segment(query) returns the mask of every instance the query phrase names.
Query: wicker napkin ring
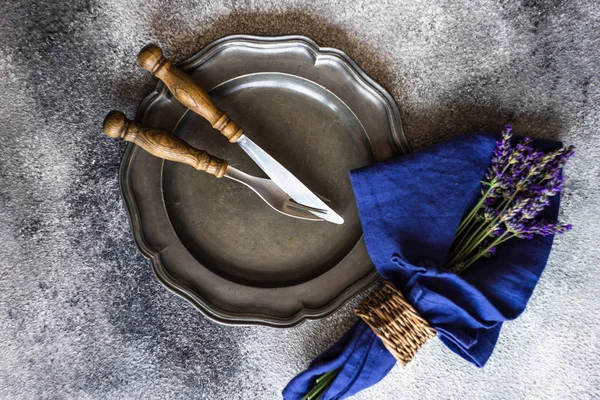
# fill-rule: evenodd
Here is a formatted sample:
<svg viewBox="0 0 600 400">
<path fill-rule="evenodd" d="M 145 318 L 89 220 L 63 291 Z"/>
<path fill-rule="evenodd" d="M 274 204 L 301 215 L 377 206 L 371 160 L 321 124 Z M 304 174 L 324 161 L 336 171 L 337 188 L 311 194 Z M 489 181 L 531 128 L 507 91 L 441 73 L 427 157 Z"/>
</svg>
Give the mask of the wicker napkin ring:
<svg viewBox="0 0 600 400">
<path fill-rule="evenodd" d="M 403 366 L 410 362 L 417 351 L 426 341 L 436 335 L 435 329 L 431 327 L 405 299 L 400 291 L 396 290 L 389 281 L 381 289 L 373 294 L 364 302 L 356 308 L 355 313 L 368 324 L 377 336 L 381 338 L 385 346 Z"/>
</svg>

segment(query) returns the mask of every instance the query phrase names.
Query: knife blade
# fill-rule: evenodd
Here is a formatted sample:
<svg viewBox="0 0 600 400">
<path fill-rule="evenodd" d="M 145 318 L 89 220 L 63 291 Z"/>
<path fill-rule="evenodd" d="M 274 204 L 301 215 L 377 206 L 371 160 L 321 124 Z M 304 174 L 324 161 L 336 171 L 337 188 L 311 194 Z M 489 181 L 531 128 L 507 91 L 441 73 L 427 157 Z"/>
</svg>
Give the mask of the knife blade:
<svg viewBox="0 0 600 400">
<path fill-rule="evenodd" d="M 317 196 L 311 191 L 298 179 L 267 153 L 263 150 L 246 136 L 242 135 L 236 142 L 255 162 L 270 178 L 277 185 L 289 196 L 297 202 L 304 205 L 326 211 L 325 213 L 314 214 L 330 222 L 337 224 L 344 224 L 344 219 L 329 207 Z"/>
<path fill-rule="evenodd" d="M 138 62 L 141 67 L 151 72 L 165 84 L 178 101 L 188 108 L 206 119 L 214 128 L 218 130 L 232 143 L 237 143 L 270 178 L 275 183 L 289 196 L 298 203 L 310 207 L 326 211 L 325 213 L 319 213 L 319 217 L 335 224 L 343 224 L 345 220 L 317 196 L 289 171 L 271 156 L 243 134 L 243 130 L 224 112 L 217 107 L 207 93 L 188 75 L 173 65 L 169 59 L 165 58 L 160 47 L 151 43 L 143 48 L 138 55 Z"/>
</svg>

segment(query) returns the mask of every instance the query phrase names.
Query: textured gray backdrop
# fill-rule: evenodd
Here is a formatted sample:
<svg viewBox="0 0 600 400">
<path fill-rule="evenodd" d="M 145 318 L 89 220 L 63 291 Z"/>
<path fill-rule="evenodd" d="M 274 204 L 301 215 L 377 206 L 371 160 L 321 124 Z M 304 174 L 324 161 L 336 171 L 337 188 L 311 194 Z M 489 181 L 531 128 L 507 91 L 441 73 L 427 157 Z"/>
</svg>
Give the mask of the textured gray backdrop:
<svg viewBox="0 0 600 400">
<path fill-rule="evenodd" d="M 476 130 L 496 131 L 510 121 L 518 133 L 563 140 L 579 148 L 568 170 L 561 216 L 576 226 L 574 231 L 556 241 L 551 258 L 526 312 L 517 320 L 505 325 L 495 353 L 484 370 L 477 369 L 446 350 L 437 339 L 428 342 L 407 369 L 396 368 L 382 383 L 358 395 L 356 399 L 591 399 L 600 397 L 599 300 L 600 188 L 600 114 L 600 5 L 597 0 L 445 0 L 334 0 L 156 1 L 95 0 L 83 1 L 4 1 L 0 2 L 0 279 L 0 397 L 7 399 L 277 399 L 284 384 L 353 323 L 350 303 L 328 318 L 288 330 L 217 326 L 154 281 L 147 263 L 134 246 L 118 189 L 117 172 L 124 145 L 103 137 L 100 124 L 107 111 L 116 107 L 132 117 L 140 100 L 155 86 L 155 80 L 134 63 L 138 50 L 149 41 L 157 42 L 181 60 L 215 39 L 233 33 L 309 35 L 321 45 L 343 49 L 392 93 L 399 105 L 410 145 L 417 149 L 456 134 Z"/>
</svg>

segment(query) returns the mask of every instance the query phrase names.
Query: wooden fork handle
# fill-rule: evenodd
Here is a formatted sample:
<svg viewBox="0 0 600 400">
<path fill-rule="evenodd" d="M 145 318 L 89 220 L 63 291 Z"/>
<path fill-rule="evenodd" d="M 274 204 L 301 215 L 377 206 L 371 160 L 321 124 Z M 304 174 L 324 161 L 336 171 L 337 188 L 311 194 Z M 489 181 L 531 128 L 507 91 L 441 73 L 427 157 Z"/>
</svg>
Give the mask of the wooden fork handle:
<svg viewBox="0 0 600 400">
<path fill-rule="evenodd" d="M 149 44 L 142 49 L 138 55 L 137 61 L 141 67 L 151 72 L 163 82 L 177 99 L 181 103 L 188 108 L 206 119 L 214 128 L 218 130 L 232 143 L 236 142 L 243 134 L 243 130 L 224 112 L 217 107 L 209 96 L 191 77 L 181 70 L 173 65 L 171 61 L 164 57 L 161 48 L 154 44 Z"/>
<path fill-rule="evenodd" d="M 205 151 L 194 148 L 184 141 L 176 136 L 162 130 L 142 127 L 134 122 L 127 119 L 125 115 L 119 111 L 111 111 L 105 118 L 103 126 L 105 134 L 112 138 L 121 138 L 126 141 L 134 143 L 155 156 L 164 159 L 176 162 L 187 164 L 198 170 L 204 171 L 218 178 L 224 177 L 227 167 L 227 162 L 223 160 L 211 155 Z"/>
</svg>

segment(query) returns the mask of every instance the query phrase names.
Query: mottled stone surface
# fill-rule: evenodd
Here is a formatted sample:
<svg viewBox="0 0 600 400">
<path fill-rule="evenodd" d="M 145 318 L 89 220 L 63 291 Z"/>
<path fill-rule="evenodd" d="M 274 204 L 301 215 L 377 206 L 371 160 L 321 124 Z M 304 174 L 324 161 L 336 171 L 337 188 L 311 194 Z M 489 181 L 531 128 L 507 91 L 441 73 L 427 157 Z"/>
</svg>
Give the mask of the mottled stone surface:
<svg viewBox="0 0 600 400">
<path fill-rule="evenodd" d="M 328 318 L 285 331 L 259 327 L 226 327 L 211 323 L 183 300 L 169 293 L 155 281 L 147 263 L 134 246 L 118 189 L 117 170 L 124 146 L 102 136 L 101 123 L 107 111 L 117 108 L 133 117 L 137 104 L 155 86 L 155 80 L 135 65 L 135 54 L 150 40 L 162 45 L 179 60 L 219 37 L 233 33 L 309 35 L 320 44 L 344 50 L 392 93 L 399 105 L 409 143 L 415 149 L 470 130 L 498 131 L 509 121 L 518 133 L 562 140 L 577 146 L 578 154 L 568 167 L 561 217 L 575 225 L 575 230 L 557 239 L 546 270 L 526 312 L 517 320 L 505 325 L 495 353 L 484 370 L 477 369 L 451 353 L 437 340 L 429 341 L 407 369 L 396 368 L 382 383 L 358 395 L 356 399 L 591 399 L 600 397 L 599 303 L 600 187 L 600 4 L 595 0 L 449 1 L 263 0 L 196 2 L 188 0 L 160 1 L 1 1 L 0 5 L 0 198 L 0 397 L 7 399 L 277 399 L 285 383 L 354 322 L 349 304 Z"/>
</svg>

